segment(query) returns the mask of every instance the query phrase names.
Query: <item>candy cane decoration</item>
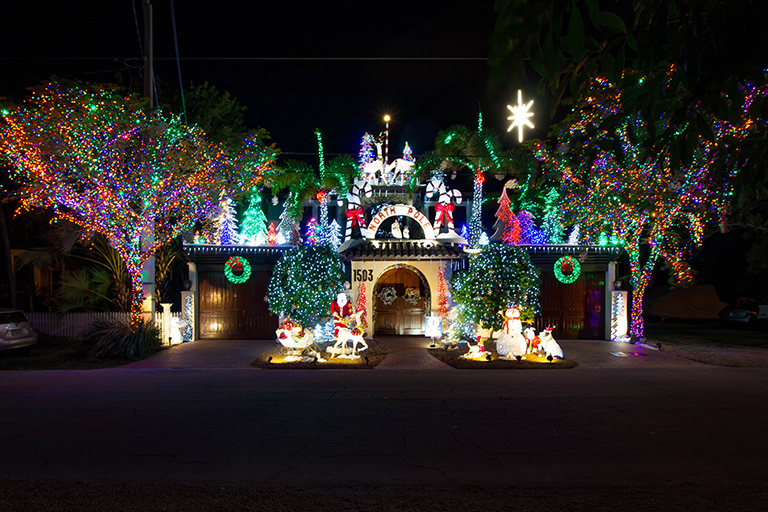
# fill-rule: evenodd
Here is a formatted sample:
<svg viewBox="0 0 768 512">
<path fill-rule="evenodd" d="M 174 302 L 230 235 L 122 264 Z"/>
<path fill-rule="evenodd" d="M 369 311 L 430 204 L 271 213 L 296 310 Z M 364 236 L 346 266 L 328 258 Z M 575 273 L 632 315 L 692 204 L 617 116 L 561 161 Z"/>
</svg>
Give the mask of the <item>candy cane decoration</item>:
<svg viewBox="0 0 768 512">
<path fill-rule="evenodd" d="M 433 227 L 436 233 L 439 233 L 441 226 L 446 225 L 451 233 L 454 231 L 454 227 L 453 212 L 455 208 L 453 201 L 459 205 L 462 200 L 462 193 L 457 189 L 448 189 L 443 181 L 439 178 L 432 178 L 427 185 L 425 196 L 429 199 L 434 195 L 438 196 L 437 202 L 435 206 L 435 219 Z"/>
<path fill-rule="evenodd" d="M 363 238 L 365 238 L 364 230 L 366 229 L 364 212 L 360 200 L 361 191 L 365 197 L 371 197 L 373 192 L 369 181 L 357 178 L 354 181 L 347 195 L 346 229 L 345 232 L 345 241 L 350 240 L 353 226 L 357 225 L 361 232 Z"/>
</svg>

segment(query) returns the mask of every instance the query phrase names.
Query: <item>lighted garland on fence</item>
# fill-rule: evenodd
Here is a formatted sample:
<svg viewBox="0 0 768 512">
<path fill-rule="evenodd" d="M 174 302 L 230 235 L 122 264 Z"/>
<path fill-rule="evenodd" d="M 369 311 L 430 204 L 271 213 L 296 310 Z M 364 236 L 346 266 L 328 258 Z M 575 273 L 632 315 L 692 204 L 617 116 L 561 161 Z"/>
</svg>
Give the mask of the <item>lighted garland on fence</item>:
<svg viewBox="0 0 768 512">
<path fill-rule="evenodd" d="M 554 265 L 554 272 L 557 280 L 565 284 L 570 284 L 577 280 L 581 272 L 581 267 L 579 261 L 570 256 L 563 256 L 556 261 Z"/>
<path fill-rule="evenodd" d="M 248 261 L 241 257 L 237 256 L 233 256 L 228 259 L 225 264 L 224 271 L 225 275 L 229 281 L 235 284 L 241 284 L 247 281 L 251 274 L 251 267 Z M 241 275 L 235 275 L 232 270 L 242 271 Z"/>
</svg>

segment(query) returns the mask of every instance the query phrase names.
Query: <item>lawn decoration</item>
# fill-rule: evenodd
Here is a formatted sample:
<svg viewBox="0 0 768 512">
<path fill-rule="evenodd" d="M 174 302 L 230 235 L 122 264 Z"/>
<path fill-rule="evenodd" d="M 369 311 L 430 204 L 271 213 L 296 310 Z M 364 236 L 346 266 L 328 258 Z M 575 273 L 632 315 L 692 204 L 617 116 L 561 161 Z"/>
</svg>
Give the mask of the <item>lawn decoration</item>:
<svg viewBox="0 0 768 512">
<path fill-rule="evenodd" d="M 310 362 L 312 361 L 325 362 L 325 360 L 319 357 L 319 352 L 315 344 L 315 338 L 313 332 L 293 323 L 290 318 L 286 318 L 283 322 L 280 328 L 276 330 L 277 340 L 283 347 L 283 351 L 286 353 L 285 362 Z"/>
<path fill-rule="evenodd" d="M 246 282 L 249 278 L 251 274 L 251 267 L 248 261 L 241 257 L 237 256 L 232 256 L 225 263 L 224 271 L 225 275 L 229 281 L 235 284 L 241 284 Z M 237 275 L 233 272 L 240 272 Z"/>
<path fill-rule="evenodd" d="M 453 201 L 459 204 L 462 200 L 462 193 L 457 189 L 449 189 L 438 175 L 429 181 L 426 188 L 425 196 L 428 200 L 434 195 L 438 196 L 435 208 L 435 220 L 433 226 L 436 233 L 439 233 L 442 226 L 447 226 L 449 233 L 454 233 L 454 225 L 453 212 L 455 208 Z"/>
<path fill-rule="evenodd" d="M 365 331 L 361 318 L 364 313 L 363 309 L 353 314 L 351 304 L 347 299 L 346 294 L 342 292 L 337 295 L 337 300 L 332 303 L 331 308 L 335 326 L 334 335 L 336 341 L 333 347 L 329 347 L 325 350 L 334 357 L 352 359 L 356 359 L 360 358 L 359 352 L 366 350 L 368 346 L 364 339 Z M 346 346 L 351 342 L 351 347 Z"/>
<path fill-rule="evenodd" d="M 480 336 L 478 336 L 476 345 L 471 345 L 468 341 L 468 352 L 458 357 L 464 359 L 468 359 L 480 361 L 485 361 L 489 360 L 490 354 L 486 353 L 485 349 L 484 342 Z"/>
<path fill-rule="evenodd" d="M 505 320 L 502 333 L 497 340 L 497 352 L 504 357 L 511 357 L 526 355 L 528 343 L 522 334 L 522 324 L 520 318 L 520 313 L 517 307 L 513 306 L 504 311 Z"/>
<path fill-rule="evenodd" d="M 552 335 L 552 331 L 555 327 L 548 327 L 540 333 L 541 345 L 541 349 L 546 357 L 552 356 L 554 358 L 564 358 L 563 352 L 559 344 L 554 339 Z"/>
<path fill-rule="evenodd" d="M 541 343 L 541 340 L 540 336 L 536 335 L 535 331 L 533 327 L 528 327 L 524 330 L 524 334 L 527 341 L 527 345 L 526 354 L 537 354 Z"/>
<path fill-rule="evenodd" d="M 362 194 L 366 197 L 371 197 L 373 191 L 369 181 L 358 178 L 354 181 L 347 196 L 347 204 L 345 241 L 351 239 L 352 229 L 356 225 L 361 232 L 361 236 L 365 239 L 364 231 L 366 227 L 365 217 L 361 202 L 360 195 Z"/>
</svg>

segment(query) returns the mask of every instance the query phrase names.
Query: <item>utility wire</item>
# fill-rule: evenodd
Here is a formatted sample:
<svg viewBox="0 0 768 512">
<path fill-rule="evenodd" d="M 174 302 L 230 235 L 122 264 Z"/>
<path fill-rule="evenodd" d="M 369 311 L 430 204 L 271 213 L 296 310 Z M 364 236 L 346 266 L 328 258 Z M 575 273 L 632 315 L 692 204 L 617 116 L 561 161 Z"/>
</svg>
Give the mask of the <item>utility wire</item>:
<svg viewBox="0 0 768 512">
<path fill-rule="evenodd" d="M 175 14 L 174 1 L 170 0 L 170 4 L 172 23 L 174 43 L 175 50 L 180 92 L 185 124 L 187 121 L 187 117 L 184 92 L 182 78 L 179 54 L 178 43 Z"/>
</svg>

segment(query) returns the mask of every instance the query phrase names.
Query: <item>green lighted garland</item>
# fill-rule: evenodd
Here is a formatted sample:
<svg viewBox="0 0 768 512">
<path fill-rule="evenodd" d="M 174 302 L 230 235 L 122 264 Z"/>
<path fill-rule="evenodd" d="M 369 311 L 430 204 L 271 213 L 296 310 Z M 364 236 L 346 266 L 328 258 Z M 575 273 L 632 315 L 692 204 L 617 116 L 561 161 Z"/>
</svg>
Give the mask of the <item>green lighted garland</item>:
<svg viewBox="0 0 768 512">
<path fill-rule="evenodd" d="M 235 284 L 241 284 L 247 281 L 251 274 L 251 267 L 247 260 L 238 256 L 233 256 L 228 259 L 225 264 L 224 271 L 225 275 L 229 281 Z M 238 266 L 242 267 L 242 273 L 239 275 L 235 275 L 232 269 Z"/>
<path fill-rule="evenodd" d="M 579 261 L 570 256 L 563 256 L 556 261 L 554 265 L 554 272 L 557 279 L 564 284 L 570 284 L 577 280 L 581 272 L 581 267 Z M 570 267 L 571 271 L 566 273 L 562 270 Z"/>
</svg>

